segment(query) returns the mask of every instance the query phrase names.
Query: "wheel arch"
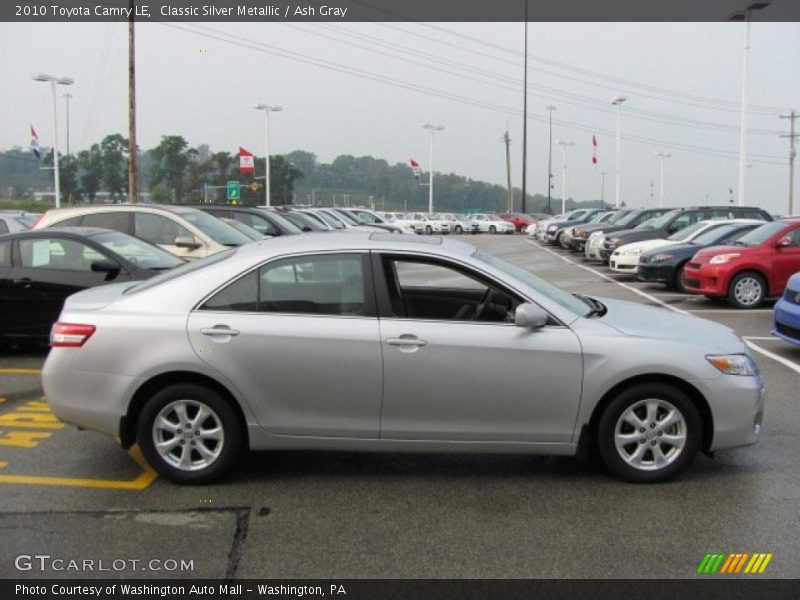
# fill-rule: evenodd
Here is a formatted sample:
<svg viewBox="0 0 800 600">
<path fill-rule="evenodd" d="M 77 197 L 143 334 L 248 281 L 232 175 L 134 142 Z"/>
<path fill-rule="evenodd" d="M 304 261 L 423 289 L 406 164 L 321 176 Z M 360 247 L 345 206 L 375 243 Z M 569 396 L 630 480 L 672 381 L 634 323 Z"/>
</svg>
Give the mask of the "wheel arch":
<svg viewBox="0 0 800 600">
<path fill-rule="evenodd" d="M 142 384 L 133 395 L 126 414 L 120 421 L 119 436 L 122 447 L 127 449 L 135 443 L 138 418 L 147 400 L 159 390 L 171 385 L 180 384 L 198 384 L 208 387 L 221 395 L 232 407 L 241 425 L 244 437 L 243 446 L 246 450 L 250 446 L 247 424 L 243 410 L 234 396 L 223 384 L 206 375 L 190 371 L 172 371 L 153 376 Z"/>
<path fill-rule="evenodd" d="M 773 295 L 772 282 L 765 269 L 759 265 L 748 264 L 740 267 L 730 273 L 728 277 L 727 276 L 726 287 L 727 293 L 729 293 L 731 284 L 734 278 L 744 273 L 751 272 L 760 276 L 764 281 L 766 285 L 766 290 L 765 299 Z"/>
<path fill-rule="evenodd" d="M 701 392 L 690 383 L 676 376 L 659 373 L 649 373 L 635 376 L 619 382 L 606 392 L 595 406 L 589 419 L 588 432 L 594 441 L 596 439 L 597 429 L 603 413 L 607 407 L 615 397 L 624 391 L 637 385 L 659 383 L 669 385 L 687 394 L 697 408 L 701 418 L 702 426 L 702 435 L 701 450 L 707 453 L 712 446 L 714 429 L 713 416 L 707 401 Z"/>
</svg>

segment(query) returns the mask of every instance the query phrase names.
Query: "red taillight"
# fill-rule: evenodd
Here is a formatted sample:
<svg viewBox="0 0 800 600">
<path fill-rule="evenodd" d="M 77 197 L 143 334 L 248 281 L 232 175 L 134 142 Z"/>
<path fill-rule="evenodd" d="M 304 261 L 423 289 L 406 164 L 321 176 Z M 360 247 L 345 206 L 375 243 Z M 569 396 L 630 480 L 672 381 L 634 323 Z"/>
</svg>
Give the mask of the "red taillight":
<svg viewBox="0 0 800 600">
<path fill-rule="evenodd" d="M 51 329 L 50 342 L 50 347 L 81 347 L 92 336 L 96 329 L 95 325 L 75 324 L 56 322 Z"/>
<path fill-rule="evenodd" d="M 42 213 L 37 216 L 32 222 L 29 229 L 32 230 L 36 229 L 37 224 L 41 221 L 44 216 L 44 213 Z"/>
</svg>

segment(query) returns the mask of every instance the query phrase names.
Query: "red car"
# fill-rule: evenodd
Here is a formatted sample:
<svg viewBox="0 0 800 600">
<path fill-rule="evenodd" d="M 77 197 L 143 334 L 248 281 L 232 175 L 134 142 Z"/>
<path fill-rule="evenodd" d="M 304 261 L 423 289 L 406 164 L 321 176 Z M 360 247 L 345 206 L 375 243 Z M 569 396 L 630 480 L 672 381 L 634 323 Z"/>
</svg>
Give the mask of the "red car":
<svg viewBox="0 0 800 600">
<path fill-rule="evenodd" d="M 519 213 L 502 213 L 498 215 L 503 219 L 514 224 L 516 232 L 522 232 L 527 226 L 535 223 L 536 221 L 523 214 Z"/>
<path fill-rule="evenodd" d="M 784 219 L 767 223 L 752 230 L 728 246 L 718 246 L 704 249 L 696 253 L 685 268 L 686 291 L 714 298 L 726 297 L 731 305 L 738 308 L 756 308 L 767 298 L 781 295 L 790 276 L 800 270 L 800 219 Z"/>
</svg>

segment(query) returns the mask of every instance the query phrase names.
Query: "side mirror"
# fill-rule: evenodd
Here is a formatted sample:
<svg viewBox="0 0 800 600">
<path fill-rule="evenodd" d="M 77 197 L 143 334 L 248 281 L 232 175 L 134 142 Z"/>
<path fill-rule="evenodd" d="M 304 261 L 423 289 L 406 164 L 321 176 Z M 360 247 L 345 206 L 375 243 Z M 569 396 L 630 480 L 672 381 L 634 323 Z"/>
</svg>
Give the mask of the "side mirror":
<svg viewBox="0 0 800 600">
<path fill-rule="evenodd" d="M 792 238 L 789 236 L 784 236 L 777 241 L 774 246 L 777 248 L 792 246 L 793 242 L 792 243 Z"/>
<path fill-rule="evenodd" d="M 92 272 L 103 273 L 107 273 L 105 280 L 108 281 L 113 280 L 119 273 L 121 269 L 120 265 L 108 259 L 100 259 L 92 262 L 90 266 Z"/>
<path fill-rule="evenodd" d="M 667 231 L 669 234 L 673 234 L 680 230 L 678 228 L 678 227 L 674 225 L 668 227 Z"/>
<path fill-rule="evenodd" d="M 195 238 L 187 236 L 184 237 L 180 236 L 175 238 L 174 245 L 180 248 L 184 248 L 194 250 L 201 247 L 202 245 L 201 243 L 197 242 Z"/>
<path fill-rule="evenodd" d="M 536 329 L 544 327 L 547 323 L 549 319 L 548 315 L 543 309 L 536 305 L 531 303 L 524 303 L 517 306 L 515 313 L 515 325 L 518 327 Z"/>
</svg>

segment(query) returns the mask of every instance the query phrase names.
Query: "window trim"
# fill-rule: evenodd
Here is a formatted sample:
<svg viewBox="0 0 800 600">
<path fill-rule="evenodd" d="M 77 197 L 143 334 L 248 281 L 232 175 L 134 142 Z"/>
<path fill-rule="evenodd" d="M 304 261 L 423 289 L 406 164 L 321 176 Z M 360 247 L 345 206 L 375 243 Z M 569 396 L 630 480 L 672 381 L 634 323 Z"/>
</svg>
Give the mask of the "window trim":
<svg viewBox="0 0 800 600">
<path fill-rule="evenodd" d="M 344 250 L 338 249 L 329 251 L 300 252 L 272 257 L 249 268 L 216 288 L 205 296 L 191 309 L 190 313 L 237 315 L 259 315 L 264 316 L 326 318 L 361 319 L 377 319 L 378 315 L 373 272 L 369 250 Z M 338 255 L 357 255 L 361 256 L 363 277 L 364 297 L 364 315 L 325 314 L 263 311 L 229 311 L 213 309 L 202 309 L 204 304 L 224 289 L 257 271 L 273 263 L 288 259 L 321 256 L 335 256 Z"/>
</svg>

